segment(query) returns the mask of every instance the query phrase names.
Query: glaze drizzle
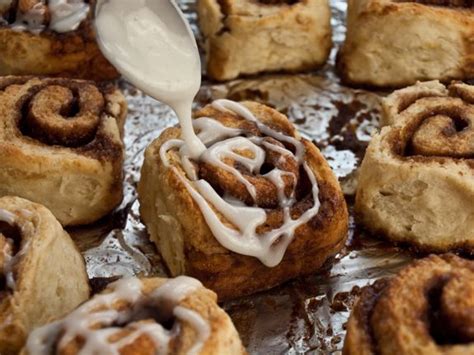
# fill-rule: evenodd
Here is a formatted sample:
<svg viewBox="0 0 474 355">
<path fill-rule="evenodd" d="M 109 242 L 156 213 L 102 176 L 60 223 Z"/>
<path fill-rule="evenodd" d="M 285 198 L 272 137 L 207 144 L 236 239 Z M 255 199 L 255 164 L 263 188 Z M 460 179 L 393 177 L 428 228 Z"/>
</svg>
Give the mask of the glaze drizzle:
<svg viewBox="0 0 474 355">
<path fill-rule="evenodd" d="M 158 322 L 139 322 L 153 317 L 146 317 L 142 310 L 144 302 L 157 309 L 160 317 L 165 320 L 175 318 L 188 324 L 197 332 L 197 339 L 187 354 L 199 354 L 210 334 L 210 326 L 199 314 L 192 310 L 179 305 L 183 299 L 203 285 L 197 280 L 183 275 L 174 279 L 170 279 L 146 297 L 142 291 L 142 282 L 136 278 L 123 279 L 110 285 L 111 292 L 97 295 L 89 301 L 85 303 L 63 319 L 37 329 L 30 334 L 26 347 L 30 354 L 41 355 L 48 355 L 58 349 L 62 349 L 79 337 L 84 340 L 79 354 L 120 354 L 120 349 L 131 343 L 141 336 L 146 335 L 155 345 L 157 354 L 167 354 L 169 350 L 169 344 L 173 337 L 179 333 L 179 327 L 175 324 L 171 329 L 167 329 Z M 128 326 L 132 331 L 128 335 L 115 342 L 109 340 L 119 333 L 128 322 L 132 324 Z M 120 310 L 112 308 L 118 302 L 124 302 L 130 306 Z"/>
<path fill-rule="evenodd" d="M 212 103 L 213 107 L 221 111 L 229 111 L 255 124 L 263 134 L 278 141 L 287 143 L 294 147 L 295 153 L 284 147 L 275 144 L 261 137 L 242 137 L 242 130 L 226 127 L 212 118 L 202 117 L 193 121 L 194 129 L 199 131 L 198 136 L 206 146 L 206 151 L 201 155 L 200 160 L 230 173 L 244 186 L 255 201 L 256 197 L 255 186 L 242 175 L 240 171 L 224 162 L 229 157 L 252 173 L 258 173 L 262 168 L 265 158 L 265 152 L 260 145 L 264 145 L 269 149 L 294 158 L 299 166 L 302 166 L 312 185 L 313 205 L 298 218 L 293 220 L 290 212 L 295 200 L 294 191 L 289 197 L 285 193 L 284 177 L 296 180 L 296 176 L 290 172 L 282 170 L 277 167 L 262 176 L 274 184 L 277 189 L 279 204 L 284 216 L 283 224 L 277 228 L 262 234 L 257 234 L 257 228 L 266 222 L 267 214 L 264 208 L 246 205 L 237 199 L 219 195 L 207 180 L 197 178 L 197 173 L 186 153 L 184 141 L 176 139 L 164 143 L 160 150 L 160 156 L 164 166 L 171 167 L 167 154 L 170 149 L 178 148 L 183 168 L 190 181 L 177 174 L 200 209 L 215 238 L 227 249 L 239 254 L 256 257 L 266 266 L 275 268 L 281 261 L 294 236 L 296 229 L 316 216 L 320 209 L 319 188 L 315 175 L 304 160 L 305 148 L 301 141 L 277 131 L 260 122 L 249 109 L 243 105 L 229 100 L 217 100 Z M 216 211 L 234 226 L 230 227 L 222 222 Z M 250 156 L 238 154 L 245 150 Z"/>
</svg>

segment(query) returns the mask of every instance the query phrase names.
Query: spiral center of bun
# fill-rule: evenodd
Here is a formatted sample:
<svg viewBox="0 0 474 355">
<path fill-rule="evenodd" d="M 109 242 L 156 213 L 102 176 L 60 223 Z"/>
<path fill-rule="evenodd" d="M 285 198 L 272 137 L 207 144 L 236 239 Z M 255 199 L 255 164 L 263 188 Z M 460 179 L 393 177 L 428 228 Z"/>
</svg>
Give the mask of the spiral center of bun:
<svg viewBox="0 0 474 355">
<path fill-rule="evenodd" d="M 466 105 L 465 107 L 455 108 L 451 110 L 444 110 L 437 112 L 430 113 L 430 117 L 424 120 L 412 136 L 411 145 L 412 154 L 427 156 L 443 156 L 461 158 L 466 158 L 474 156 L 474 110 Z"/>
<path fill-rule="evenodd" d="M 49 85 L 39 90 L 23 108 L 24 124 L 25 133 L 30 136 L 46 144 L 53 145 L 60 145 L 70 147 L 76 147 L 84 145 L 90 142 L 94 137 L 100 122 L 101 114 L 104 107 L 104 98 L 98 89 L 94 86 L 90 84 L 83 84 L 68 87 L 57 85 Z"/>
<path fill-rule="evenodd" d="M 394 134 L 393 141 L 397 154 L 404 156 L 442 157 L 464 159 L 474 159 L 474 87 L 461 83 L 454 83 L 448 88 L 436 82 L 423 83 L 398 91 L 392 95 L 386 109 L 391 112 L 392 123 L 400 127 L 399 133 Z"/>
<path fill-rule="evenodd" d="M 442 345 L 451 344 L 466 344 L 474 341 L 474 277 L 455 275 L 441 280 L 436 280 L 436 286 L 431 289 L 428 294 L 429 302 L 431 308 L 429 313 L 430 317 L 431 334 L 438 344 Z"/>
<path fill-rule="evenodd" d="M 458 337 L 460 341 L 468 343 L 474 341 L 474 278 L 470 278 L 466 283 L 462 278 L 458 277 L 450 280 L 445 287 L 441 299 L 441 313 L 452 331 L 453 335 Z"/>
<path fill-rule="evenodd" d="M 255 189 L 255 196 L 251 196 L 245 185 L 238 179 L 236 175 L 210 163 L 202 162 L 199 163 L 199 176 L 210 183 L 216 191 L 229 195 L 241 201 L 250 206 L 252 205 L 264 208 L 277 208 L 280 202 L 279 190 L 273 181 L 268 177 L 274 169 L 278 169 L 286 173 L 282 175 L 283 187 L 283 191 L 286 198 L 294 196 L 298 181 L 300 176 L 299 165 L 294 155 L 285 154 L 277 150 L 268 148 L 276 146 L 284 149 L 286 147 L 282 143 L 270 137 L 265 137 L 259 145 L 265 152 L 265 161 L 258 171 L 251 171 L 245 166 L 231 157 L 224 157 L 222 160 L 226 165 L 234 168 L 239 171 L 242 175 Z M 241 149 L 233 152 L 245 158 L 252 159 L 256 158 L 251 150 Z"/>
</svg>

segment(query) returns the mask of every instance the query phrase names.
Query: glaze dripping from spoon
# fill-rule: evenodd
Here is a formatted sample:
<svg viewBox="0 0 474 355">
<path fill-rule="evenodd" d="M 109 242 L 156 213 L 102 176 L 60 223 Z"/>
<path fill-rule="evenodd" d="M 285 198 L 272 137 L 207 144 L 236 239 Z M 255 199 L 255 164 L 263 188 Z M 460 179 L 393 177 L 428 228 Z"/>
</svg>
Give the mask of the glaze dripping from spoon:
<svg viewBox="0 0 474 355">
<path fill-rule="evenodd" d="M 200 87 L 201 81 L 201 65 L 197 45 L 192 31 L 174 1 L 152 0 L 100 0 L 97 5 L 95 25 L 98 37 L 98 43 L 104 55 L 122 74 L 129 81 L 141 90 L 156 99 L 169 105 L 177 114 L 182 131 L 182 137 L 186 144 L 187 155 L 193 159 L 198 159 L 206 148 L 193 131 L 191 116 L 193 101 Z"/>
</svg>

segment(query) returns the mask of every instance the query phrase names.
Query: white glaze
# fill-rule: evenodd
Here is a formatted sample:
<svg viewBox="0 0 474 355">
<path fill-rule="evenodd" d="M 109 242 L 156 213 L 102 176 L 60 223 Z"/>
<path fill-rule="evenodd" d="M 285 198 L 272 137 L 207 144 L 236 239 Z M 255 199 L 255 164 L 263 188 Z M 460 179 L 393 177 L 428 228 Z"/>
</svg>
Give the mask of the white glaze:
<svg viewBox="0 0 474 355">
<path fill-rule="evenodd" d="M 240 129 L 230 128 L 213 119 L 205 117 L 201 117 L 192 121 L 193 129 L 198 132 L 197 136 L 206 146 L 211 145 L 225 138 L 237 136 L 243 132 Z M 197 173 L 190 160 L 190 157 L 184 141 L 180 139 L 172 139 L 165 142 L 160 148 L 159 154 L 161 160 L 165 166 L 169 167 L 170 165 L 167 153 L 170 150 L 174 148 L 179 148 L 182 166 L 190 180 L 197 180 Z"/>
<path fill-rule="evenodd" d="M 174 309 L 174 315 L 179 319 L 189 324 L 193 328 L 197 331 L 197 340 L 188 352 L 188 355 L 195 355 L 199 354 L 206 341 L 211 335 L 211 329 L 209 324 L 197 313 L 189 309 L 179 306 Z"/>
<path fill-rule="evenodd" d="M 201 282 L 193 278 L 185 276 L 180 276 L 174 279 L 170 279 L 159 288 L 153 292 L 152 297 L 161 300 L 167 300 L 175 304 L 179 303 L 183 299 L 189 294 L 193 292 L 199 288 L 203 287 Z"/>
<path fill-rule="evenodd" d="M 60 33 L 70 32 L 76 30 L 82 22 L 87 18 L 90 8 L 83 0 L 48 0 L 48 7 L 51 18 L 47 29 Z M 45 22 L 45 17 L 46 13 L 45 8 L 45 3 L 43 0 L 42 2 L 35 4 L 32 9 L 24 13 L 18 10 L 16 15 L 16 19 L 15 23 L 11 25 L 11 28 L 18 31 L 24 31 L 26 30 L 38 34 L 46 28 Z"/>
<path fill-rule="evenodd" d="M 296 151 L 296 158 L 298 162 L 302 161 L 304 157 L 305 150 L 304 146 L 300 141 L 295 138 L 291 137 L 280 132 L 274 130 L 267 126 L 256 118 L 253 114 L 248 108 L 241 104 L 233 101 L 224 99 L 220 99 L 213 102 L 212 104 L 215 108 L 223 111 L 227 110 L 233 112 L 239 116 L 247 120 L 255 123 L 260 131 L 264 134 L 273 138 L 281 142 L 286 142 L 291 144 L 295 147 Z"/>
<path fill-rule="evenodd" d="M 12 226 L 15 224 L 17 218 L 16 215 L 5 209 L 0 208 L 0 221 L 7 223 Z"/>
<path fill-rule="evenodd" d="M 62 33 L 73 31 L 77 29 L 82 22 L 87 18 L 90 8 L 83 0 L 49 0 L 48 2 L 49 10 L 51 14 L 51 18 L 49 28 L 55 32 Z"/>
<path fill-rule="evenodd" d="M 223 162 L 223 159 L 229 158 L 242 165 L 248 169 L 252 173 L 258 173 L 265 160 L 265 153 L 263 149 L 246 138 L 242 137 L 236 137 L 216 143 L 209 148 L 208 148 L 201 157 L 201 160 L 218 168 L 229 172 L 235 176 L 246 188 L 249 193 L 255 201 L 256 197 L 256 187 L 249 181 L 235 168 L 230 166 Z M 240 150 L 244 150 L 250 152 L 253 157 L 246 157 L 237 153 L 235 153 Z"/>
<path fill-rule="evenodd" d="M 26 219 L 30 219 L 33 218 L 34 214 L 34 213 L 29 210 L 25 209 L 22 209 L 19 211 L 21 216 Z"/>
<path fill-rule="evenodd" d="M 205 117 L 201 117 L 196 119 L 192 121 L 194 130 L 198 132 L 197 134 L 199 138 L 206 146 L 210 146 L 216 143 L 221 141 L 226 138 L 238 136 L 242 133 L 242 130 L 236 128 L 232 128 L 228 127 L 217 121 L 211 118 Z"/>
<path fill-rule="evenodd" d="M 157 348 L 157 354 L 167 354 L 169 341 L 180 332 L 178 327 L 168 330 L 158 323 L 152 323 L 134 322 L 132 309 L 117 311 L 111 308 L 119 299 L 140 308 L 140 302 L 145 302 L 145 297 L 142 292 L 142 282 L 136 278 L 122 279 L 108 287 L 113 288 L 111 293 L 97 295 L 61 320 L 37 329 L 30 334 L 26 345 L 29 355 L 47 355 L 51 353 L 55 342 L 60 334 L 63 334 L 56 347 L 62 348 L 78 336 L 84 338 L 84 343 L 79 354 L 119 354 L 119 350 L 139 337 L 145 335 L 154 342 Z M 182 276 L 169 280 L 149 295 L 146 299 L 148 303 L 156 304 L 161 315 L 168 317 L 174 316 L 178 319 L 187 323 L 194 328 L 197 334 L 197 339 L 189 353 L 198 354 L 210 335 L 210 326 L 200 315 L 193 311 L 178 305 L 183 299 L 203 285 L 191 277 Z M 133 330 L 130 335 L 121 339 L 117 342 L 111 344 L 107 339 L 124 329 L 113 324 L 126 324 L 131 321 L 134 323 L 129 326 Z M 102 328 L 94 330 L 89 328 L 95 324 L 100 324 Z"/>
<path fill-rule="evenodd" d="M 306 223 L 318 213 L 320 205 L 318 184 L 311 170 L 304 164 L 305 169 L 313 185 L 312 192 L 315 203 L 312 208 L 308 209 L 299 219 L 293 220 L 290 215 L 288 206 L 284 208 L 284 223 L 281 227 L 260 235 L 256 233 L 257 227 L 266 222 L 266 212 L 262 208 L 234 205 L 221 198 L 207 181 L 203 180 L 196 181 L 193 186 L 182 177 L 182 180 L 193 198 L 199 206 L 208 225 L 216 239 L 226 248 L 237 253 L 255 257 L 268 267 L 275 267 L 281 262 L 288 246 L 292 242 L 296 228 Z M 212 208 L 211 205 L 215 208 L 229 221 L 238 228 L 238 230 L 228 227 L 222 222 Z M 277 245 L 273 244 L 278 240 Z"/>
<path fill-rule="evenodd" d="M 292 242 L 296 228 L 306 223 L 318 213 L 320 208 L 319 193 L 319 188 L 314 174 L 307 164 L 303 162 L 305 151 L 304 145 L 298 139 L 285 135 L 270 128 L 258 120 L 244 105 L 227 100 L 217 100 L 212 105 L 218 110 L 228 110 L 247 120 L 255 123 L 261 132 L 274 139 L 292 144 L 295 148 L 296 154 L 283 147 L 273 144 L 261 137 L 235 137 L 242 133 L 240 130 L 226 131 L 225 137 L 230 137 L 212 144 L 214 139 L 210 140 L 211 144 L 200 159 L 231 173 L 241 182 L 245 185 L 251 195 L 255 197 L 255 189 L 238 170 L 223 163 L 222 159 L 229 157 L 243 165 L 250 171 L 258 173 L 265 159 L 265 153 L 258 145 L 262 145 L 285 156 L 293 156 L 296 161 L 303 166 L 312 184 L 313 206 L 297 219 L 293 220 L 290 215 L 291 207 L 294 203 L 294 196 L 286 197 L 284 190 L 283 176 L 295 178 L 294 174 L 275 168 L 264 176 L 276 186 L 278 193 L 280 207 L 283 211 L 284 219 L 283 225 L 264 234 L 258 235 L 256 229 L 266 221 L 267 215 L 264 209 L 245 205 L 228 196 L 221 198 L 207 181 L 194 179 L 190 182 L 181 177 L 182 182 L 198 205 L 205 219 L 215 238 L 226 248 L 237 253 L 255 257 L 268 267 L 275 267 L 281 262 L 288 246 Z M 185 143 L 175 139 L 171 144 L 161 146 L 160 155 L 165 166 L 170 166 L 167 156 L 167 149 L 173 146 L 181 146 Z M 200 125 L 200 136 L 213 136 L 206 129 L 212 130 L 213 125 Z M 232 228 L 222 223 L 215 209 L 237 228 Z M 246 158 L 236 153 L 239 149 L 252 152 L 253 158 Z"/>
<path fill-rule="evenodd" d="M 286 209 L 290 207 L 294 202 L 294 196 L 287 197 L 284 190 L 285 186 L 284 177 L 291 177 L 296 184 L 296 176 L 292 173 L 284 171 L 278 169 L 274 169 L 268 173 L 263 176 L 271 181 L 277 188 L 278 192 L 278 196 L 281 206 Z"/>
<path fill-rule="evenodd" d="M 167 104 L 173 108 L 179 118 L 182 131 L 182 136 L 186 143 L 186 155 L 196 159 L 204 152 L 205 146 L 195 135 L 192 125 L 191 115 L 193 98 L 199 90 L 201 79 L 201 67 L 199 55 L 196 43 L 190 28 L 174 1 L 120 0 L 109 1 L 101 0 L 98 4 L 95 23 L 98 36 L 98 43 L 107 59 L 133 84 L 154 98 Z"/>
<path fill-rule="evenodd" d="M 14 277 L 14 267 L 27 252 L 31 244 L 32 238 L 26 238 L 26 242 L 22 239 L 20 249 L 13 257 L 11 252 L 14 241 L 12 240 L 8 242 L 9 248 L 5 247 L 3 251 L 4 257 L 4 263 L 3 270 L 6 280 L 6 284 L 8 288 L 14 291 L 16 288 L 16 281 Z M 23 237 L 27 235 L 32 235 L 36 232 L 34 224 L 31 220 L 33 219 L 34 213 L 26 209 L 19 209 L 19 216 L 18 216 L 8 211 L 0 209 L 0 219 L 12 226 L 16 225 L 18 226 Z M 7 219 L 3 219 L 6 215 Z"/>
<path fill-rule="evenodd" d="M 12 247 L 13 241 L 8 240 L 4 247 L 2 251 L 4 263 L 3 266 L 3 272 L 5 276 L 6 281 L 6 285 L 9 289 L 14 290 L 15 288 L 15 282 L 13 274 L 13 266 L 20 255 L 12 256 Z M 14 226 L 17 220 L 17 216 L 7 210 L 0 208 L 0 221 L 7 223 L 11 226 Z"/>
<path fill-rule="evenodd" d="M 37 3 L 28 12 L 24 13 L 17 11 L 16 17 L 16 21 L 11 26 L 12 30 L 21 31 L 27 30 L 34 33 L 38 33 L 42 31 L 45 27 L 45 17 L 46 11 L 43 3 Z"/>
</svg>

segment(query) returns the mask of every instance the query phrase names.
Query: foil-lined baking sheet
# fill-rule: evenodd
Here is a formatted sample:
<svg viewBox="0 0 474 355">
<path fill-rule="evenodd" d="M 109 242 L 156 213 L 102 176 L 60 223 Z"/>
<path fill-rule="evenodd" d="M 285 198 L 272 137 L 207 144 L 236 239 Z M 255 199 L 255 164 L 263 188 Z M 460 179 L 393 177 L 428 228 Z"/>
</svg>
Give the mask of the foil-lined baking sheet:
<svg viewBox="0 0 474 355">
<path fill-rule="evenodd" d="M 408 253 L 366 235 L 356 226 L 351 217 L 351 226 L 347 244 L 343 251 L 328 262 L 322 270 L 316 274 L 289 282 L 273 290 L 224 304 L 242 338 L 244 344 L 250 354 L 297 354 L 304 353 L 325 354 L 340 353 L 343 345 L 346 323 L 355 298 L 362 287 L 381 277 L 391 276 L 412 259 Z M 204 80 L 196 101 L 197 108 L 218 98 L 255 100 L 274 107 L 288 116 L 306 138 L 313 140 L 322 151 L 339 178 L 351 210 L 357 181 L 357 168 L 363 156 L 371 134 L 378 126 L 380 93 L 351 89 L 341 85 L 334 71 L 335 55 L 345 35 L 346 0 L 332 0 L 334 49 L 327 65 L 319 72 L 294 75 L 267 75 L 217 84 Z M 136 189 L 145 147 L 166 128 L 177 123 L 174 113 L 166 106 L 148 97 L 125 82 L 120 82 L 128 100 L 129 114 L 126 125 L 125 197 L 120 207 L 112 214 L 94 226 L 69 230 L 86 258 L 88 272 L 93 286 L 98 289 L 119 276 L 166 276 L 166 271 L 154 246 L 148 239 L 146 229 L 140 221 Z M 194 0 L 178 1 L 198 35 Z"/>
</svg>

